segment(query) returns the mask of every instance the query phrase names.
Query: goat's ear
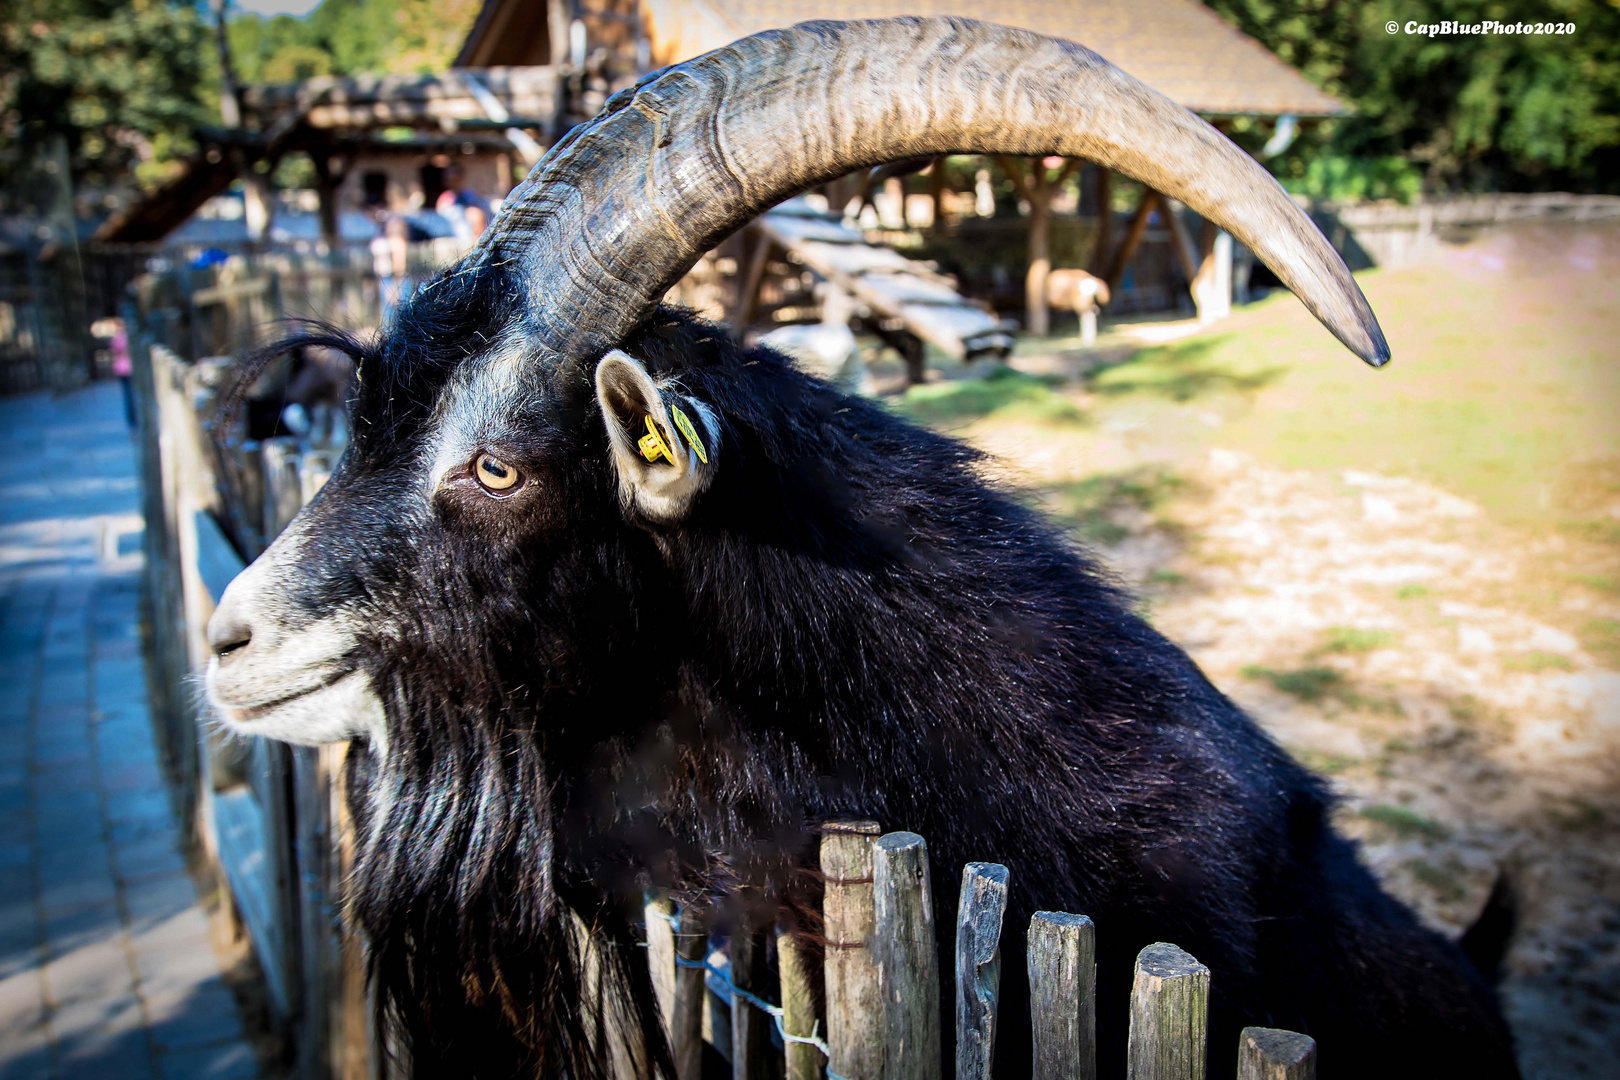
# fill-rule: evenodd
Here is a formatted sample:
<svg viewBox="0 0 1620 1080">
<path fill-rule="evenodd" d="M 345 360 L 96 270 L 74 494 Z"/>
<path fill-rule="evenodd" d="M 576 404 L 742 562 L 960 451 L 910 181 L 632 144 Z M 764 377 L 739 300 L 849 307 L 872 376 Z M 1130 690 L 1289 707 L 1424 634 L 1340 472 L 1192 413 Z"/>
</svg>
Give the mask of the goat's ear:
<svg viewBox="0 0 1620 1080">
<path fill-rule="evenodd" d="M 658 386 L 640 362 L 622 351 L 612 350 L 599 362 L 595 377 L 596 393 L 609 436 L 622 499 L 627 507 L 657 522 L 670 523 L 681 520 L 714 476 L 719 450 L 719 426 L 713 412 L 704 403 Z"/>
</svg>

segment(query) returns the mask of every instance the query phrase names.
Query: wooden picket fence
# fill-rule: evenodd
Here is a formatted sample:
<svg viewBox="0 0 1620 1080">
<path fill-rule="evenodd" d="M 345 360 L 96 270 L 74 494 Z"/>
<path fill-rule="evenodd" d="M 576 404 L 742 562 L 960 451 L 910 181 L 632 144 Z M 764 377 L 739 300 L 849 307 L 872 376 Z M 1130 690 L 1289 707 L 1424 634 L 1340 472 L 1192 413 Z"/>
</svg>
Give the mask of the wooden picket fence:
<svg viewBox="0 0 1620 1080">
<path fill-rule="evenodd" d="M 730 1061 L 734 1080 L 782 1075 L 791 1080 L 940 1080 L 951 1064 L 941 1060 L 940 979 L 929 855 L 925 838 L 910 832 L 880 833 L 875 821 L 837 821 L 822 826 L 820 868 L 825 884 L 823 905 L 825 1016 L 816 1016 L 805 949 L 792 934 L 777 932 L 778 984 L 774 1002 L 747 978 L 759 969 L 743 954 L 759 947 L 746 934 L 732 933 L 726 954 L 712 950 L 702 913 L 681 913 L 666 897 L 650 897 L 646 910 L 647 957 L 680 1080 L 699 1078 L 705 1041 Z M 1037 911 L 1028 926 L 1027 955 L 1035 1080 L 1094 1080 L 1096 1074 L 1095 927 L 1086 915 Z M 1155 943 L 1137 956 L 1131 1002 L 1127 1075 L 1134 1080 L 1203 1080 L 1206 1070 L 1209 969 L 1174 944 Z M 1011 876 L 1007 866 L 974 862 L 963 867 L 954 941 L 955 1078 L 989 1080 L 1000 1019 L 1001 935 Z M 1274 1029 L 1245 1027 L 1236 1048 L 1238 1080 L 1314 1080 L 1316 1048 L 1309 1036 Z"/>
<path fill-rule="evenodd" d="M 303 748 L 223 736 L 194 689 L 208 658 L 204 627 L 227 584 L 325 482 L 343 449 L 344 429 L 336 417 L 316 415 L 304 437 L 222 445 L 214 436 L 220 394 L 231 374 L 228 358 L 188 362 L 141 329 L 132 337 L 144 483 L 153 711 L 162 726 L 167 755 L 198 841 L 260 963 L 270 1009 L 298 1075 L 313 1080 L 386 1080 L 411 1074 L 399 1048 L 379 1046 L 363 971 L 363 945 L 340 918 L 341 885 L 355 858 L 353 833 L 342 790 L 344 747 Z M 938 1080 L 951 1065 L 941 1060 L 940 987 L 928 852 L 924 837 L 857 820 L 822 827 L 825 1013 L 817 1017 L 807 951 L 792 935 L 777 936 L 777 985 L 769 986 L 758 934 L 710 935 L 706 911 L 680 911 L 666 897 L 648 897 L 645 953 L 681 1080 L 699 1080 L 707 1044 L 730 1063 L 734 1080 Z M 1036 1080 L 1095 1078 L 1095 928 L 1085 915 L 1041 911 L 1028 927 L 1028 959 Z M 1197 1080 L 1205 1075 L 1209 970 L 1175 945 L 1160 943 L 1138 955 L 1130 1012 L 1129 1075 L 1134 1080 Z M 1010 880 L 1006 866 L 972 862 L 964 867 L 955 935 L 955 1075 L 961 1080 L 988 1079 L 1000 1019 L 1001 933 Z M 1242 1080 L 1305 1080 L 1314 1076 L 1315 1043 L 1303 1035 L 1249 1027 L 1235 1048 Z M 624 1075 L 646 1072 L 644 1060 L 625 1063 Z"/>
</svg>

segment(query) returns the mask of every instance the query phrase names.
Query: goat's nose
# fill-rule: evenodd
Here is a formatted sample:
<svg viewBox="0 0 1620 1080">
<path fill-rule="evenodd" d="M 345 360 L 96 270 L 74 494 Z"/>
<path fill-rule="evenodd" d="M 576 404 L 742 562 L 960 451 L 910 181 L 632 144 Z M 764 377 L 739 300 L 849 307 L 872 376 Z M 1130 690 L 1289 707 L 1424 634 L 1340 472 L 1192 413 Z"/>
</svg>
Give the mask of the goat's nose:
<svg viewBox="0 0 1620 1080">
<path fill-rule="evenodd" d="M 212 653 L 222 661 L 234 653 L 239 653 L 248 646 L 252 638 L 252 629 L 249 623 L 227 605 L 216 610 L 208 622 L 206 634 L 207 643 Z"/>
</svg>

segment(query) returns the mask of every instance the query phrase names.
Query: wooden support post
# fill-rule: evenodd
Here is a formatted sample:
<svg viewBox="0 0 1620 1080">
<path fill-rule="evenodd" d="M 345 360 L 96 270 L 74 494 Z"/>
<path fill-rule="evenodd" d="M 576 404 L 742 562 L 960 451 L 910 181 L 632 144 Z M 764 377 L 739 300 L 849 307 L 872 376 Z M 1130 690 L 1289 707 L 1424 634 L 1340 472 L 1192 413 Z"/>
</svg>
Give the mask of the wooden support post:
<svg viewBox="0 0 1620 1080">
<path fill-rule="evenodd" d="M 707 955 L 708 939 L 706 928 L 695 912 L 683 911 L 675 931 L 675 952 L 685 963 L 675 968 L 674 997 L 671 1013 L 671 1050 L 676 1068 L 677 1080 L 702 1080 L 702 1025 L 704 1004 L 707 993 L 704 968 L 696 965 L 703 964 Z"/>
<path fill-rule="evenodd" d="M 781 999 L 783 1010 L 783 1031 L 787 1036 L 812 1037 L 815 1027 L 815 1005 L 811 982 L 811 972 L 805 946 L 793 933 L 779 930 L 777 937 Z M 822 1056 L 814 1046 L 802 1043 L 787 1042 L 785 1048 L 785 1080 L 819 1080 L 823 1077 Z"/>
<path fill-rule="evenodd" d="M 1051 270 L 1050 249 L 1050 209 L 1052 197 L 1084 161 L 1078 158 L 1068 159 L 1056 177 L 1049 178 L 1042 158 L 1032 159 L 1027 175 L 1014 159 L 996 154 L 994 159 L 1013 184 L 1029 208 L 1028 269 L 1026 275 L 1026 333 L 1045 337 L 1050 331 L 1050 314 L 1047 297 L 1047 278 Z"/>
<path fill-rule="evenodd" d="M 1128 1080 L 1204 1080 L 1206 1063 L 1207 1020 L 1210 970 L 1176 945 L 1158 942 L 1143 949 L 1137 957 L 1131 1003 L 1128 1051 Z"/>
<path fill-rule="evenodd" d="M 1172 248 L 1190 285 L 1197 276 L 1197 259 L 1186 228 L 1179 215 L 1172 206 L 1170 201 L 1161 194 L 1157 197 L 1160 213 L 1172 237 Z"/>
<path fill-rule="evenodd" d="M 875 940 L 883 1002 L 884 1080 L 939 1080 L 941 1067 L 938 963 L 933 922 L 933 902 L 926 840 L 913 832 L 897 832 L 884 835 L 874 846 L 874 875 Z"/>
<path fill-rule="evenodd" d="M 1238 1071 L 1238 1080 L 1316 1080 L 1316 1042 L 1308 1036 L 1285 1030 L 1258 1027 L 1245 1027 L 1240 1036 Z"/>
<path fill-rule="evenodd" d="M 833 1053 L 828 1067 L 836 1074 L 856 1080 L 881 1080 L 883 1059 L 882 999 L 874 940 L 873 848 L 881 829 L 876 821 L 855 820 L 824 823 L 820 849 L 820 863 L 825 882 L 823 905 L 824 932 L 828 941 L 824 962 L 828 1042 Z"/>
<path fill-rule="evenodd" d="M 1232 289 L 1231 280 L 1232 253 L 1230 236 L 1206 218 L 1202 224 L 1199 243 L 1199 265 L 1190 287 L 1200 322 L 1208 323 L 1230 315 Z"/>
<path fill-rule="evenodd" d="M 660 893 L 648 899 L 644 906 L 644 921 L 649 972 L 666 1037 L 673 1047 L 673 1017 L 677 968 L 675 960 L 676 951 L 673 921 L 676 913 L 675 903 Z"/>
<path fill-rule="evenodd" d="M 929 228 L 930 232 L 936 235 L 942 234 L 944 230 L 944 194 L 946 190 L 945 173 L 946 156 L 938 156 L 934 161 L 929 170 L 930 195 L 932 203 L 932 218 Z"/>
<path fill-rule="evenodd" d="M 1140 242 L 1154 208 L 1160 201 L 1158 194 L 1151 189 L 1144 188 L 1141 198 L 1126 227 L 1125 237 L 1113 254 L 1106 273 L 1102 275 L 1108 284 L 1111 294 L 1117 294 L 1121 279 Z"/>
<path fill-rule="evenodd" d="M 263 473 L 263 536 L 267 547 L 297 513 L 303 503 L 298 466 L 298 445 L 296 439 L 284 436 L 265 440 L 260 451 Z"/>
<path fill-rule="evenodd" d="M 759 295 L 769 258 L 772 242 L 763 229 L 756 229 L 752 242 L 748 247 L 747 265 L 739 279 L 736 313 L 731 322 L 733 332 L 740 341 L 757 310 Z"/>
<path fill-rule="evenodd" d="M 1027 944 L 1027 962 L 1030 987 L 1034 1065 L 1033 1080 L 1096 1080 L 1095 1026 L 1095 929 L 1089 917 L 1059 912 L 1037 912 L 1031 920 Z"/>
<path fill-rule="evenodd" d="M 1098 276 L 1105 276 L 1112 253 L 1114 218 L 1112 208 L 1112 171 L 1097 163 L 1094 167 L 1096 179 L 1095 193 L 1097 206 L 1098 226 L 1089 266 L 1091 272 Z"/>
<path fill-rule="evenodd" d="M 990 1080 L 998 1015 L 1001 963 L 1000 939 L 1007 900 L 1009 870 L 1002 864 L 971 862 L 964 866 L 960 893 L 956 929 L 956 1080 Z"/>
<path fill-rule="evenodd" d="M 771 1038 L 772 1018 L 739 995 L 733 995 L 731 1007 L 732 1057 L 732 1080 L 762 1080 L 767 1074 L 768 1056 L 772 1049 Z M 739 919 L 730 941 L 730 976 L 734 985 L 758 996 L 764 984 L 766 934 L 746 919 Z"/>
<path fill-rule="evenodd" d="M 300 456 L 298 471 L 299 487 L 302 503 L 306 504 L 313 499 L 320 489 L 330 477 L 333 467 L 332 452 L 321 450 L 311 450 Z"/>
</svg>

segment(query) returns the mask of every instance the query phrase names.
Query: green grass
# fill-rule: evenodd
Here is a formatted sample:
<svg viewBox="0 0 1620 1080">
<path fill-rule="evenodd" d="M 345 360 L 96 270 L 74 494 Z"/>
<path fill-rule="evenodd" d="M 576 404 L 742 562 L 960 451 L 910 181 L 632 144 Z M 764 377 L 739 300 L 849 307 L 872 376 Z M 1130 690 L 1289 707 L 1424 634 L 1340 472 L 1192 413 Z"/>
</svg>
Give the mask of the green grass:
<svg viewBox="0 0 1620 1080">
<path fill-rule="evenodd" d="M 1142 468 L 1119 473 L 1097 474 L 1077 482 L 1057 486 L 1050 492 L 1048 509 L 1058 520 L 1067 524 L 1083 542 L 1108 546 L 1120 543 L 1131 531 L 1113 519 L 1124 509 L 1153 512 L 1161 509 L 1170 500 L 1187 489 L 1187 483 L 1168 469 Z M 1161 571 L 1166 577 L 1155 576 L 1156 582 L 1173 583 L 1183 579 L 1172 571 Z"/>
<path fill-rule="evenodd" d="M 1444 900 L 1453 901 L 1462 899 L 1465 894 L 1465 890 L 1455 874 L 1451 871 L 1440 867 L 1421 859 L 1409 860 L 1405 865 L 1408 870 L 1417 881 L 1435 891 Z"/>
<path fill-rule="evenodd" d="M 1409 600 L 1427 597 L 1430 593 L 1429 587 L 1418 584 L 1405 584 L 1398 587 L 1395 591 L 1395 597 L 1400 600 Z"/>
<path fill-rule="evenodd" d="M 1341 626 L 1333 626 L 1324 631 L 1322 643 L 1317 651 L 1336 653 L 1365 653 L 1392 646 L 1399 640 L 1399 635 L 1392 631 L 1377 629 L 1365 629 Z"/>
<path fill-rule="evenodd" d="M 952 380 L 910 387 L 894 407 L 900 413 L 917 422 L 945 427 L 962 425 L 988 417 L 1000 417 L 1054 424 L 1080 425 L 1086 423 L 1086 416 L 1073 402 L 1054 392 L 1053 385 L 1062 383 L 1061 379 L 1039 378 L 1008 368 L 999 368 L 984 378 Z"/>
<path fill-rule="evenodd" d="M 1345 692 L 1346 682 L 1344 675 L 1335 669 L 1324 667 L 1310 667 L 1289 671 L 1281 671 L 1257 665 L 1247 665 L 1240 671 L 1244 677 L 1260 681 L 1268 681 L 1277 689 L 1307 702 L 1318 702 L 1331 696 L 1336 697 Z"/>
<path fill-rule="evenodd" d="M 1620 662 L 1620 621 L 1604 618 L 1588 619 L 1582 626 L 1580 634 L 1581 644 L 1590 652 L 1610 662 Z"/>
<path fill-rule="evenodd" d="M 1502 666 L 1507 670 L 1537 673 L 1551 669 L 1570 671 L 1575 669 L 1574 663 L 1566 657 L 1541 651 L 1533 651 L 1522 654 L 1503 657 Z"/>
<path fill-rule="evenodd" d="M 1357 759 L 1342 755 L 1318 751 L 1306 748 L 1292 750 L 1294 757 L 1309 770 L 1324 775 L 1334 775 L 1345 771 L 1359 763 Z"/>
<path fill-rule="evenodd" d="M 1291 670 L 1279 670 L 1258 665 L 1248 665 L 1241 669 L 1241 674 L 1248 679 L 1268 682 L 1278 690 L 1307 703 L 1337 702 L 1350 708 L 1399 715 L 1405 712 L 1397 699 L 1365 695 L 1354 688 L 1344 674 L 1335 669 L 1321 666 L 1312 666 Z"/>
<path fill-rule="evenodd" d="M 1114 409 L 1144 410 L 1150 402 L 1197 403 L 1223 397 L 1222 425 L 1201 428 L 1185 416 L 1141 437 L 1141 454 L 1218 445 L 1251 453 L 1265 464 L 1333 471 L 1348 468 L 1421 478 L 1481 505 L 1496 518 L 1519 523 L 1574 519 L 1571 528 L 1583 537 L 1620 543 L 1620 526 L 1598 504 L 1564 507 L 1564 493 L 1590 487 L 1580 463 L 1617 462 L 1613 420 L 1620 414 L 1620 366 L 1612 362 L 1614 340 L 1620 339 L 1620 283 L 1610 274 L 1571 274 L 1560 254 L 1547 254 L 1543 273 L 1470 275 L 1440 264 L 1357 274 L 1392 344 L 1393 362 L 1380 371 L 1366 367 L 1345 351 L 1290 294 L 1280 292 L 1240 311 L 1217 331 L 1149 347 L 1090 376 L 1100 429 Z M 1603 466 L 1602 472 L 1612 483 L 1620 470 Z"/>
<path fill-rule="evenodd" d="M 1222 352 L 1232 337 L 1229 333 L 1191 338 L 1169 344 L 1142 349 L 1123 362 L 1101 369 L 1091 376 L 1090 387 L 1098 393 L 1116 396 L 1141 392 L 1182 403 L 1220 392 L 1250 392 L 1266 386 L 1285 374 L 1286 368 L 1272 364 L 1236 363 Z"/>
<path fill-rule="evenodd" d="M 1620 580 L 1612 576 L 1603 575 L 1575 574 L 1568 576 L 1571 581 L 1581 584 L 1599 591 L 1611 593 L 1620 593 Z"/>
<path fill-rule="evenodd" d="M 1389 805 L 1373 805 L 1358 811 L 1361 817 L 1388 830 L 1400 839 L 1424 838 L 1437 840 L 1446 838 L 1447 832 L 1443 827 L 1408 809 Z"/>
</svg>

